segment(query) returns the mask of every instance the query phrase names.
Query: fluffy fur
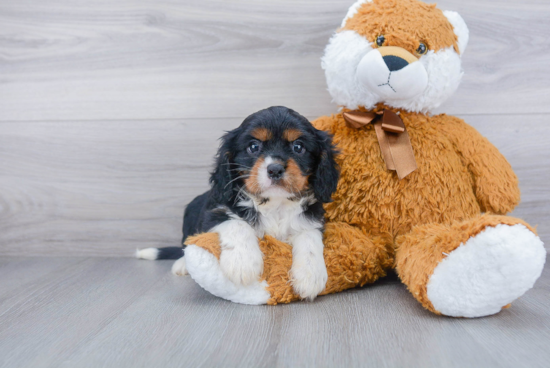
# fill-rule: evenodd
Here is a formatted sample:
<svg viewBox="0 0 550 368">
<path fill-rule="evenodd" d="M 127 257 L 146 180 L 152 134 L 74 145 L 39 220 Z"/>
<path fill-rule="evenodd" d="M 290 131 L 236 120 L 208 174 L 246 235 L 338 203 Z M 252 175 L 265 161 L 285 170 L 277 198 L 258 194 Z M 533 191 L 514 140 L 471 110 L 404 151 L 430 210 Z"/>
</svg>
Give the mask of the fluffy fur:
<svg viewBox="0 0 550 368">
<path fill-rule="evenodd" d="M 508 162 L 492 144 L 462 120 L 445 114 L 434 116 L 424 113 L 439 105 L 454 92 L 462 75 L 459 52 L 465 52 L 468 36 L 467 28 L 458 14 L 441 10 L 416 0 L 373 0 L 358 3 L 351 8 L 342 27 L 330 41 L 322 61 L 331 94 L 343 111 L 314 121 L 316 128 L 330 133 L 341 152 L 336 159 L 341 168 L 341 177 L 332 202 L 325 204 L 327 222 L 324 237 L 324 255 L 328 278 L 324 294 L 372 282 L 394 267 L 413 296 L 426 308 L 434 313 L 465 317 L 477 317 L 495 313 L 532 287 L 542 270 L 546 253 L 533 228 L 521 220 L 506 216 L 519 202 L 520 196 L 517 178 Z M 399 113 L 410 137 L 418 169 L 403 179 L 387 169 L 372 124 L 357 129 L 348 127 L 341 113 L 353 109 L 377 112 L 386 109 Z M 267 281 L 268 304 L 284 303 L 299 299 L 288 285 L 288 274 L 292 269 L 291 260 L 297 256 L 293 248 L 267 236 L 259 243 L 264 255 L 264 272 L 259 280 Z M 407 80 L 420 84 L 419 65 L 423 67 L 428 79 L 426 87 L 415 95 L 400 94 L 400 99 L 393 99 L 391 94 L 380 93 L 377 84 L 358 74 L 358 68 L 367 55 L 380 69 L 365 67 L 362 73 L 384 73 L 393 68 L 392 61 L 399 57 L 400 69 L 410 74 Z M 206 238 L 193 238 L 193 243 L 201 248 Z M 202 284 L 207 290 L 217 287 L 202 280 Z M 210 248 L 219 248 L 216 242 L 207 242 Z"/>
</svg>

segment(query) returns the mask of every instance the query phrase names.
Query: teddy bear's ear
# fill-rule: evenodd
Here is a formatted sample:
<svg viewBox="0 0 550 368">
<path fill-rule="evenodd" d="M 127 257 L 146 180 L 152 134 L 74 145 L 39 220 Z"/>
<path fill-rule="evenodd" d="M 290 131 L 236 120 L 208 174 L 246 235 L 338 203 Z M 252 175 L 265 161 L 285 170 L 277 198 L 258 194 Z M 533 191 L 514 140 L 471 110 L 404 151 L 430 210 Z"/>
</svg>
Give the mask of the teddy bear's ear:
<svg viewBox="0 0 550 368">
<path fill-rule="evenodd" d="M 345 17 L 342 22 L 341 27 L 343 28 L 345 25 L 348 19 L 352 18 L 357 12 L 362 5 L 369 2 L 372 2 L 372 0 L 357 0 L 348 10 L 348 11 Z"/>
<path fill-rule="evenodd" d="M 458 47 L 461 56 L 465 50 L 468 43 L 469 37 L 469 31 L 467 26 L 465 22 L 461 16 L 457 12 L 451 11 L 444 11 L 443 13 L 447 18 L 453 27 L 454 31 L 458 38 Z"/>
</svg>

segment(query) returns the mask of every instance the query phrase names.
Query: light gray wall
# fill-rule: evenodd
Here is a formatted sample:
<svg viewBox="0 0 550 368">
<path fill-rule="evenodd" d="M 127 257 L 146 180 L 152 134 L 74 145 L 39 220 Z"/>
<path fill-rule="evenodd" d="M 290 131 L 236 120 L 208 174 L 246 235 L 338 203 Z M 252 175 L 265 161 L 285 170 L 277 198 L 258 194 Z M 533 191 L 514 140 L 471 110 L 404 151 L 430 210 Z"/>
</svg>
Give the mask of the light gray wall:
<svg viewBox="0 0 550 368">
<path fill-rule="evenodd" d="M 271 105 L 286 105 L 311 118 L 337 111 L 330 100 L 319 60 L 329 36 L 338 26 L 352 0 L 234 1 L 76 1 L 0 0 L 0 255 L 57 255 L 128 256 L 135 247 L 178 245 L 183 205 L 207 188 L 207 173 L 221 133 L 238 125 L 249 113 Z M 459 11 L 470 27 L 471 39 L 463 59 L 466 73 L 461 88 L 439 111 L 460 116 L 489 138 L 508 158 L 520 178 L 523 202 L 513 214 L 537 225 L 541 237 L 550 245 L 550 132 L 547 122 L 550 111 L 550 22 L 550 2 L 544 0 L 508 1 L 439 0 L 439 8 Z"/>
</svg>

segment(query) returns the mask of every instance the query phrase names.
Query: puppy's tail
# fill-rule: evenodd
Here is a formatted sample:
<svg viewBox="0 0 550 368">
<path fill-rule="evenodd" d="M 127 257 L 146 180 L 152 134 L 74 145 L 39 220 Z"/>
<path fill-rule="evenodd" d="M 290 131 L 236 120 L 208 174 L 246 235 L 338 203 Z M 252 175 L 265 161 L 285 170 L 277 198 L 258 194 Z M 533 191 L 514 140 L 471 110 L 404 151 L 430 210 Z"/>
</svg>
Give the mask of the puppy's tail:
<svg viewBox="0 0 550 368">
<path fill-rule="evenodd" d="M 184 249 L 181 247 L 167 247 L 163 248 L 153 248 L 137 249 L 135 255 L 136 258 L 141 259 L 151 260 L 174 259 L 178 259 L 184 256 Z"/>
</svg>

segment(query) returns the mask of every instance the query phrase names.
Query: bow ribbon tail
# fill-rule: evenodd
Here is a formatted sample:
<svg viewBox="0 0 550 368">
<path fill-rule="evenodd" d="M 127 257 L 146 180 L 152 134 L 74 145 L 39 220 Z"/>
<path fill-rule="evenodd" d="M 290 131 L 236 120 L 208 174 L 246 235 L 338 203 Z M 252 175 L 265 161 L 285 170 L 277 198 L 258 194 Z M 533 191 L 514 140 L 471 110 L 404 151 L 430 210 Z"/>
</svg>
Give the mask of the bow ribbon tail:
<svg viewBox="0 0 550 368">
<path fill-rule="evenodd" d="M 385 131 L 383 131 L 382 124 L 379 120 L 374 126 L 381 152 L 387 168 L 389 170 L 396 170 L 395 164 L 391 152 L 390 143 Z"/>
<path fill-rule="evenodd" d="M 406 130 L 402 133 L 398 134 L 386 133 L 389 144 L 392 159 L 399 179 L 402 179 L 417 169 L 417 166 L 409 136 Z"/>
<path fill-rule="evenodd" d="M 385 110 L 382 123 L 374 124 L 381 126 L 376 130 L 380 145 L 387 144 L 387 148 L 381 149 L 388 169 L 396 171 L 399 179 L 402 179 L 412 172 L 416 170 L 417 166 L 409 136 L 405 126 L 401 118 L 397 114 L 390 110 Z M 382 134 L 385 139 L 380 139 Z"/>
</svg>

